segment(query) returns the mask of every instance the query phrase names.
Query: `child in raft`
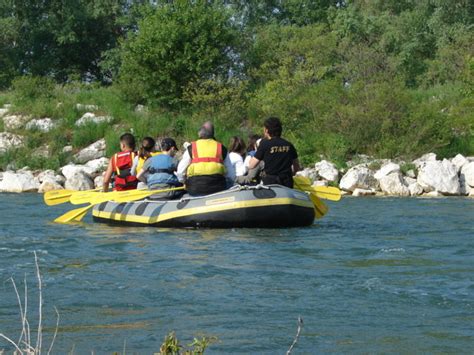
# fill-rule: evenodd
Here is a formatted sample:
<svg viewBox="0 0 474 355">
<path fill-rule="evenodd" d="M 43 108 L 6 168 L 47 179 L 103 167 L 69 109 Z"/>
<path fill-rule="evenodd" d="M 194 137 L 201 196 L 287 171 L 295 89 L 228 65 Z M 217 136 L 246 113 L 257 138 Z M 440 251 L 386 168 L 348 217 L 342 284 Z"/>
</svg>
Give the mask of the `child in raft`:
<svg viewBox="0 0 474 355">
<path fill-rule="evenodd" d="M 137 177 L 141 182 L 145 183 L 150 190 L 159 190 L 184 186 L 179 182 L 175 172 L 177 167 L 177 163 L 174 158 L 178 150 L 176 143 L 172 138 L 164 138 L 161 142 L 161 154 L 153 156 L 146 160 L 140 172 Z M 182 196 L 183 192 L 181 189 L 176 191 L 171 191 L 160 194 L 153 195 L 152 199 L 165 199 L 165 200 L 178 198 Z"/>
</svg>

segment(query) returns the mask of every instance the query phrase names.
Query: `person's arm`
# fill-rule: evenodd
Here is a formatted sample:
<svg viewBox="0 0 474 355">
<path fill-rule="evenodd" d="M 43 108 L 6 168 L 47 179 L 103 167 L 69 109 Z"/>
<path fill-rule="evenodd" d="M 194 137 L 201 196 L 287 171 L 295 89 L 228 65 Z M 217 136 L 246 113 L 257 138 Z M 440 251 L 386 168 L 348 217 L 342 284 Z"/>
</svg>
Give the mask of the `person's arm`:
<svg viewBox="0 0 474 355">
<path fill-rule="evenodd" d="M 137 170 L 139 159 L 138 155 L 137 157 L 136 155 L 133 160 L 133 161 L 130 174 L 133 176 L 136 176 L 137 174 Z"/>
<path fill-rule="evenodd" d="M 113 162 L 112 164 L 113 157 L 112 157 L 109 162 L 107 169 L 104 176 L 103 185 L 103 192 L 107 192 L 109 190 L 109 186 L 113 172 Z"/>
<path fill-rule="evenodd" d="M 186 175 L 187 168 L 188 168 L 191 162 L 191 158 L 187 149 L 186 149 L 181 160 L 178 165 L 176 174 L 180 182 L 184 182 Z"/>
<path fill-rule="evenodd" d="M 249 170 L 252 169 L 256 168 L 259 165 L 260 161 L 260 160 L 255 157 L 253 157 L 250 159 L 249 166 Z"/>
<path fill-rule="evenodd" d="M 147 159 L 143 165 L 141 171 L 138 173 L 137 178 L 139 180 L 144 183 L 147 183 L 147 175 L 148 169 L 151 163 L 151 159 Z"/>
<path fill-rule="evenodd" d="M 298 158 L 296 158 L 295 160 L 294 158 L 292 165 L 292 170 L 294 176 L 298 171 L 302 170 L 301 169 L 301 166 L 300 166 Z"/>
</svg>

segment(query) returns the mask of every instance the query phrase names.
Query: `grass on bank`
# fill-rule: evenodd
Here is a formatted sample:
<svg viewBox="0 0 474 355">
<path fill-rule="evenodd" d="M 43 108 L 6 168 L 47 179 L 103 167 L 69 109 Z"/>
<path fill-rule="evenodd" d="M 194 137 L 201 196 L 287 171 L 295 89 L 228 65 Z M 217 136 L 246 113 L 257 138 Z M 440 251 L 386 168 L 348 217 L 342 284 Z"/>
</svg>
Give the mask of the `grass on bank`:
<svg viewBox="0 0 474 355">
<path fill-rule="evenodd" d="M 56 124 L 55 128 L 46 133 L 19 128 L 12 132 L 25 137 L 25 146 L 0 154 L 0 169 L 28 167 L 35 169 L 56 169 L 73 160 L 73 154 L 104 136 L 107 144 L 107 155 L 110 156 L 119 149 L 118 138 L 125 131 L 133 132 L 139 140 L 146 136 L 159 137 L 170 136 L 176 139 L 178 144 L 195 139 L 197 130 L 203 121 L 211 119 L 216 125 L 216 137 L 226 145 L 234 134 L 246 139 L 250 133 L 262 133 L 261 125 L 264 118 L 270 115 L 280 115 L 284 124 L 284 136 L 295 144 L 303 164 L 309 166 L 323 158 L 331 160 L 341 167 L 356 154 L 366 154 L 379 158 L 400 158 L 409 160 L 428 152 L 436 152 L 440 158 L 451 157 L 458 153 L 474 156 L 474 99 L 463 94 L 462 87 L 453 84 L 426 89 L 407 89 L 396 83 L 376 83 L 369 86 L 343 88 L 334 81 L 328 80 L 307 90 L 298 90 L 291 86 L 267 87 L 251 95 L 245 93 L 246 87 L 237 86 L 231 90 L 227 88 L 218 88 L 209 92 L 197 90 L 189 94 L 192 106 L 181 110 L 169 110 L 158 107 L 149 106 L 140 111 L 123 97 L 117 88 L 74 82 L 60 86 L 47 78 L 22 77 L 15 80 L 11 90 L 0 93 L 0 104 L 12 104 L 9 113 L 26 115 L 36 118 L 50 117 Z M 90 123 L 79 127 L 74 124 L 86 111 L 76 105 L 97 105 L 93 113 L 97 116 L 109 116 L 113 118 L 110 123 L 101 124 Z M 73 146 L 73 153 L 62 153 L 65 145 Z M 0 132 L 5 130 L 3 120 L 0 120 Z M 47 151 L 42 156 L 38 151 Z"/>
</svg>

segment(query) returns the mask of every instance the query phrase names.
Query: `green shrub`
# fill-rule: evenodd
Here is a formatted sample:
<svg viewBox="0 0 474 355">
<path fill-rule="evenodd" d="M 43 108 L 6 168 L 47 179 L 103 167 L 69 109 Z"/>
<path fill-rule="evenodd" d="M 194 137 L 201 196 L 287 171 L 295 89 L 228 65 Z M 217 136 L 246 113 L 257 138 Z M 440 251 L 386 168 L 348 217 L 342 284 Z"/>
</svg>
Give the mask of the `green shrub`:
<svg viewBox="0 0 474 355">
<path fill-rule="evenodd" d="M 41 98 L 50 98 L 54 97 L 55 93 L 55 82 L 51 79 L 47 77 L 31 76 L 22 76 L 14 79 L 12 85 L 14 91 L 15 99 L 18 101 L 26 101 L 33 100 Z"/>
<path fill-rule="evenodd" d="M 104 123 L 96 124 L 91 122 L 75 128 L 73 132 L 72 141 L 72 146 L 76 148 L 82 148 L 97 141 L 98 140 L 104 137 L 109 125 L 108 123 Z"/>
</svg>

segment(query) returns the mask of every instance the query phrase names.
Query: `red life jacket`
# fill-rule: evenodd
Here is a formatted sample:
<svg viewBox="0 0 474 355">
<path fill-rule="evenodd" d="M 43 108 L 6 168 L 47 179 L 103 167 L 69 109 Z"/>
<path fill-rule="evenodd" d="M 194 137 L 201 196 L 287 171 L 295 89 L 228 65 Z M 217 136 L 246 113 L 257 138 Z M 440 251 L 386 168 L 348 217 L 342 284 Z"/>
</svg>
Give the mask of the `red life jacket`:
<svg viewBox="0 0 474 355">
<path fill-rule="evenodd" d="M 120 152 L 115 154 L 112 159 L 114 172 L 115 172 L 115 181 L 114 190 L 119 191 L 129 190 L 136 189 L 139 181 L 135 176 L 131 175 L 131 170 L 133 162 L 135 156 L 135 152 L 128 151 L 126 152 Z"/>
</svg>

